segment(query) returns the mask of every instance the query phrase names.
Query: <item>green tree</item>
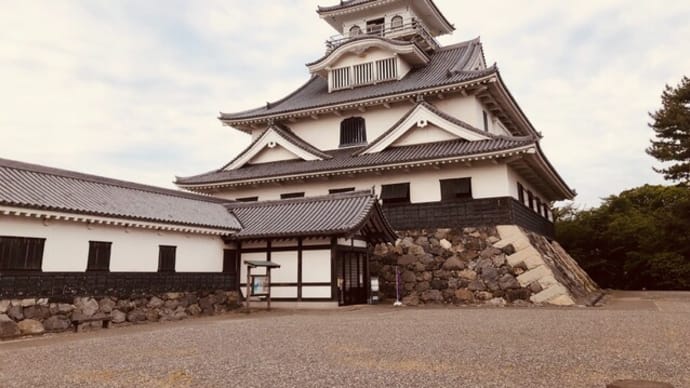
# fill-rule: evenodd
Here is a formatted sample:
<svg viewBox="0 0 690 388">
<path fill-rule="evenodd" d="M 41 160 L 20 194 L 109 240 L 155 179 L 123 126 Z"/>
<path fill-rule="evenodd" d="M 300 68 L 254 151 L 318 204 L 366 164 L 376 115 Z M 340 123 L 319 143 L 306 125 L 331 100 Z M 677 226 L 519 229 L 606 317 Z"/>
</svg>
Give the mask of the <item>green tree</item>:
<svg viewBox="0 0 690 388">
<path fill-rule="evenodd" d="M 560 210 L 556 226 L 557 239 L 581 265 L 600 286 L 623 289 L 690 289 L 690 190 L 683 187 L 645 185 L 607 198 L 599 208 L 580 210 L 569 207 Z"/>
<path fill-rule="evenodd" d="M 648 125 L 653 129 L 655 136 L 651 141 L 651 146 L 647 148 L 646 152 L 661 162 L 677 162 L 664 168 L 654 169 L 657 173 L 662 173 L 665 180 L 677 181 L 684 184 L 690 183 L 690 79 L 684 76 L 679 84 L 674 89 L 667 84 L 661 96 L 662 108 L 650 114 L 653 122 Z"/>
</svg>

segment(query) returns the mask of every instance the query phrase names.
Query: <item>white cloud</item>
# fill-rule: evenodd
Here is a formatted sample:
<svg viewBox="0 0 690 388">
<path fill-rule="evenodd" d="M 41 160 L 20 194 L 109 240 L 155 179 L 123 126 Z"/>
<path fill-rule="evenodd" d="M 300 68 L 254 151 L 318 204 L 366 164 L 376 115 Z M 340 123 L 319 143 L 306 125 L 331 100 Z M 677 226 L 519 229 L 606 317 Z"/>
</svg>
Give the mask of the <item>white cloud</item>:
<svg viewBox="0 0 690 388">
<path fill-rule="evenodd" d="M 88 1 L 33 2 L 11 0 L 2 3 L 0 38 L 0 156 L 171 187 L 172 174 L 188 175 L 220 167 L 249 142 L 247 136 L 223 126 L 215 119 L 219 111 L 239 111 L 279 99 L 308 79 L 304 64 L 322 55 L 324 39 L 335 32 L 313 12 L 320 0 L 260 1 Z M 560 172 L 581 193 L 578 202 L 593 205 L 601 197 L 647 182 L 661 182 L 661 178 L 650 169 L 656 163 L 643 153 L 651 133 L 647 126 L 647 112 L 657 108 L 664 83 L 677 83 L 690 62 L 686 39 L 690 34 L 690 7 L 686 1 L 666 0 L 662 7 L 652 2 L 586 0 L 576 3 L 546 1 L 480 2 L 437 0 L 437 4 L 457 27 L 455 35 L 441 40 L 446 43 L 482 36 L 489 62 L 497 61 L 506 82 L 534 125 L 545 134 L 544 149 Z"/>
</svg>

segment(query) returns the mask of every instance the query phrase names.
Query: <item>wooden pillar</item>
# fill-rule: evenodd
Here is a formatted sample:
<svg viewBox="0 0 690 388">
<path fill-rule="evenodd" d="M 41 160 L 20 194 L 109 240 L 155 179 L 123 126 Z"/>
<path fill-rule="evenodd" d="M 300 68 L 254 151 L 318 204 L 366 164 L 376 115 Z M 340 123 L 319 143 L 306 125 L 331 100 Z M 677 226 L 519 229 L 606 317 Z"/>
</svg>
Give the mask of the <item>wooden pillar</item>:
<svg viewBox="0 0 690 388">
<path fill-rule="evenodd" d="M 268 288 L 267 305 L 267 310 L 270 311 L 271 307 L 271 267 L 267 267 L 266 269 L 267 275 Z"/>
</svg>

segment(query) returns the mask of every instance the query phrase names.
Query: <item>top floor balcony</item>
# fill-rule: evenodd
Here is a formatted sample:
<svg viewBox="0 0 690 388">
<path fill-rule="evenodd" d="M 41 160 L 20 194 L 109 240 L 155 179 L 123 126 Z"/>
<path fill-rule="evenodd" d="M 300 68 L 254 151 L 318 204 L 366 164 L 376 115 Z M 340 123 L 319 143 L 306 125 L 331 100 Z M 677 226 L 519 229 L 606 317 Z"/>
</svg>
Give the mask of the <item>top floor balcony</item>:
<svg viewBox="0 0 690 388">
<path fill-rule="evenodd" d="M 389 39 L 405 40 L 414 42 L 422 49 L 426 51 L 434 50 L 440 48 L 439 44 L 436 40 L 428 31 L 423 24 L 415 20 L 410 20 L 406 21 L 393 19 L 390 24 L 368 24 L 364 31 L 358 26 L 354 26 L 348 31 L 346 35 L 335 35 L 326 40 L 327 52 L 331 52 L 340 46 L 355 38 L 366 36 L 377 36 Z"/>
</svg>

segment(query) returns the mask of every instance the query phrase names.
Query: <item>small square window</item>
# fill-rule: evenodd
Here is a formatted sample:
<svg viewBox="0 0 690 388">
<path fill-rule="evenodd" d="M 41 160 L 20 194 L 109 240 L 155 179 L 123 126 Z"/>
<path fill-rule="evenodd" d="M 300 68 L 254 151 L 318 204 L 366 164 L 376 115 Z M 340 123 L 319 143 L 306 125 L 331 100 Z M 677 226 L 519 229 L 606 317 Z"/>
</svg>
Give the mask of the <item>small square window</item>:
<svg viewBox="0 0 690 388">
<path fill-rule="evenodd" d="M 472 198 L 471 182 L 471 178 L 461 178 L 455 179 L 440 180 L 442 201 L 447 201 L 459 199 L 463 199 Z"/>
<path fill-rule="evenodd" d="M 159 259 L 158 272 L 175 272 L 176 264 L 176 246 L 169 246 L 159 245 Z"/>
<path fill-rule="evenodd" d="M 111 256 L 111 250 L 112 242 L 90 241 L 89 244 L 89 251 L 88 258 L 87 271 L 109 271 L 110 260 Z"/>
</svg>

